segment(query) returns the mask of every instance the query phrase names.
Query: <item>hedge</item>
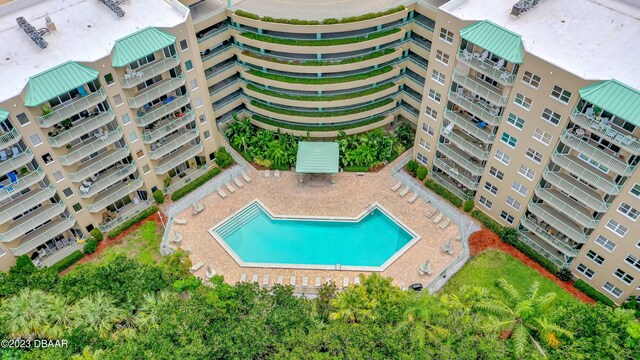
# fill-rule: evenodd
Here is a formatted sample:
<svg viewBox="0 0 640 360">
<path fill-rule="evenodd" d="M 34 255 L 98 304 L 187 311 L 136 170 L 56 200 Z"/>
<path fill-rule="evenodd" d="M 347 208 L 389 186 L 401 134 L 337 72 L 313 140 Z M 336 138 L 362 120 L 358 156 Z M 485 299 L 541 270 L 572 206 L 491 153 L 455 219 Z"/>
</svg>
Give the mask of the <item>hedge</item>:
<svg viewBox="0 0 640 360">
<path fill-rule="evenodd" d="M 259 108 L 272 112 L 284 115 L 306 117 L 312 117 L 316 118 L 321 117 L 333 117 L 351 115 L 376 109 L 392 103 L 396 100 L 390 98 L 386 98 L 367 105 L 341 110 L 317 112 L 295 110 L 277 107 L 253 100 L 251 100 L 250 104 Z"/>
<path fill-rule="evenodd" d="M 573 285 L 574 287 L 582 292 L 592 299 L 603 304 L 610 306 L 614 306 L 615 304 L 613 301 L 601 293 L 581 279 L 576 280 Z"/>
<path fill-rule="evenodd" d="M 235 15 L 255 20 L 259 20 L 267 22 L 280 23 L 294 25 L 324 25 L 345 23 L 349 23 L 373 19 L 392 14 L 405 10 L 405 6 L 400 6 L 381 12 L 369 13 L 357 16 L 347 17 L 340 19 L 331 18 L 325 19 L 321 22 L 317 20 L 309 20 L 291 19 L 267 17 L 261 17 L 255 14 L 240 10 L 235 11 Z"/>
<path fill-rule="evenodd" d="M 77 262 L 84 257 L 84 253 L 79 250 L 77 250 L 72 253 L 58 262 L 52 266 L 55 270 L 56 272 L 60 272 L 68 268 Z"/>
<path fill-rule="evenodd" d="M 96 239 L 94 238 L 89 238 L 85 243 L 83 249 L 84 253 L 87 254 L 91 254 L 95 252 L 97 248 L 98 243 Z"/>
<path fill-rule="evenodd" d="M 471 216 L 479 221 L 485 226 L 498 235 L 503 233 L 503 226 L 498 223 L 480 210 L 476 209 L 471 212 Z"/>
<path fill-rule="evenodd" d="M 183 197 L 205 183 L 222 172 L 221 169 L 216 167 L 212 169 L 203 175 L 190 182 L 183 187 L 175 191 L 171 195 L 171 200 L 176 201 Z"/>
<path fill-rule="evenodd" d="M 285 171 L 289 171 L 290 169 L 289 165 L 279 165 L 272 163 L 269 167 L 269 169 L 274 170 Z"/>
<path fill-rule="evenodd" d="M 428 169 L 425 166 L 419 165 L 416 171 L 416 176 L 419 180 L 424 181 L 428 173 Z"/>
<path fill-rule="evenodd" d="M 154 205 L 144 210 L 134 217 L 125 222 L 121 225 L 111 230 L 108 234 L 109 238 L 114 238 L 124 231 L 128 229 L 137 223 L 141 221 L 150 216 L 158 211 L 158 206 Z"/>
<path fill-rule="evenodd" d="M 331 84 L 349 82 L 361 80 L 365 80 L 369 78 L 384 74 L 393 70 L 393 66 L 386 66 L 381 68 L 364 73 L 338 77 L 312 78 L 311 77 L 303 78 L 285 76 L 271 73 L 268 73 L 252 69 L 247 72 L 248 74 L 276 81 L 291 83 L 314 85 Z"/>
<path fill-rule="evenodd" d="M 292 124 L 266 118 L 259 115 L 253 115 L 252 118 L 256 121 L 269 125 L 288 130 L 311 132 L 315 131 L 320 132 L 333 131 L 346 130 L 359 127 L 364 126 L 381 121 L 386 117 L 382 116 L 378 116 L 359 122 L 337 125 L 315 126 L 296 124 Z"/>
<path fill-rule="evenodd" d="M 155 191 L 154 190 L 153 195 L 155 200 L 157 204 L 163 204 L 164 202 L 164 193 L 162 192 L 163 191 L 159 189 Z"/>
<path fill-rule="evenodd" d="M 450 202 L 455 206 L 459 208 L 463 204 L 463 200 L 458 197 L 441 185 L 435 181 L 431 179 L 427 179 L 425 182 L 425 186 L 426 186 L 433 191 Z"/>
<path fill-rule="evenodd" d="M 320 60 L 299 60 L 301 61 L 283 60 L 275 57 L 256 54 L 245 50 L 242 54 L 254 58 L 277 63 L 290 65 L 303 66 L 327 66 L 348 64 L 360 62 L 384 56 L 396 52 L 395 47 L 383 50 L 374 52 L 363 56 L 348 58 L 335 62 L 328 60 L 324 61 Z"/>
<path fill-rule="evenodd" d="M 232 165 L 234 162 L 232 155 L 222 146 L 218 148 L 218 149 L 215 153 L 215 161 L 217 165 L 221 168 L 226 168 Z"/>
<path fill-rule="evenodd" d="M 406 170 L 414 177 L 416 177 L 417 173 L 417 168 L 418 170 L 419 166 L 418 162 L 414 160 L 410 160 L 407 164 L 406 166 Z"/>
<path fill-rule="evenodd" d="M 468 200 L 464 202 L 463 206 L 463 210 L 468 213 L 469 212 L 473 209 L 474 205 L 474 204 L 473 200 Z"/>
<path fill-rule="evenodd" d="M 384 84 L 367 89 L 351 93 L 332 95 L 318 95 L 314 96 L 289 94 L 262 88 L 252 84 L 247 84 L 247 89 L 253 91 L 270 96 L 286 99 L 304 101 L 332 101 L 356 98 L 376 93 L 397 86 L 392 82 Z"/>
<path fill-rule="evenodd" d="M 372 40 L 400 32 L 403 29 L 397 28 L 394 29 L 372 33 L 366 36 L 349 37 L 345 38 L 331 39 L 319 39 L 315 40 L 282 38 L 248 32 L 238 34 L 241 36 L 246 38 L 263 42 L 293 46 L 331 46 L 351 44 Z"/>
<path fill-rule="evenodd" d="M 536 262 L 548 270 L 556 276 L 560 270 L 553 262 L 545 257 L 535 250 L 528 246 L 528 245 L 517 239 L 513 241 L 506 241 L 501 237 L 502 241 L 511 245 L 515 247 L 523 253 L 528 257 Z"/>
<path fill-rule="evenodd" d="M 346 172 L 367 172 L 369 171 L 369 167 L 367 166 L 346 166 L 342 169 Z"/>
<path fill-rule="evenodd" d="M 99 228 L 95 228 L 90 231 L 90 235 L 98 242 L 100 242 L 104 239 L 104 235 L 100 229 Z"/>
</svg>

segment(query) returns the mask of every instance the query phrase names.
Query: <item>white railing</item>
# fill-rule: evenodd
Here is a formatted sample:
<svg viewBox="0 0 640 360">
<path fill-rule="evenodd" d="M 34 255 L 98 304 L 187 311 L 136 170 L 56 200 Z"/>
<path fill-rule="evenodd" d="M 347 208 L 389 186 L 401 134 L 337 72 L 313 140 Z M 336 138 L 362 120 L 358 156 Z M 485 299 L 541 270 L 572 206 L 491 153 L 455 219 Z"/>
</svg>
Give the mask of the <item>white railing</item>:
<svg viewBox="0 0 640 360">
<path fill-rule="evenodd" d="M 590 214 L 585 214 L 589 211 L 583 207 L 577 202 L 565 196 L 558 192 L 556 194 L 551 188 L 542 188 L 539 184 L 535 190 L 535 194 L 551 207 L 564 214 L 569 218 L 584 227 L 592 229 L 598 225 L 599 221 L 593 218 Z"/>
<path fill-rule="evenodd" d="M 18 132 L 17 128 L 13 128 L 11 131 L 0 135 L 0 148 L 7 147 L 11 146 L 10 145 L 14 144 L 21 138 L 21 134 Z"/>
<path fill-rule="evenodd" d="M 495 139 L 495 135 L 487 131 L 480 128 L 474 123 L 472 122 L 472 118 L 468 117 L 462 116 L 450 110 L 446 110 L 444 114 L 444 118 L 452 122 L 457 126 L 463 129 L 468 133 L 472 135 L 480 140 L 485 143 L 492 143 Z"/>
<path fill-rule="evenodd" d="M 484 121 L 493 126 L 499 125 L 501 121 L 501 116 L 493 114 L 488 110 L 458 94 L 452 91 L 449 91 L 449 100 L 455 104 L 471 113 L 480 118 Z"/>
<path fill-rule="evenodd" d="M 459 135 L 453 131 L 446 133 L 444 131 L 444 124 L 441 128 L 441 135 L 448 139 L 452 142 L 459 148 L 469 153 L 480 160 L 489 160 L 489 152 L 485 151 L 463 137 L 464 136 Z"/>
<path fill-rule="evenodd" d="M 4 210 L 0 212 L 0 224 L 4 224 L 4 223 L 20 214 L 24 213 L 54 196 L 56 192 L 54 185 L 49 183 L 49 186 L 43 189 L 33 190 L 26 195 L 14 200 L 8 204 L 3 205 Z"/>
<path fill-rule="evenodd" d="M 179 147 L 196 138 L 199 134 L 198 128 L 187 130 L 189 129 L 183 128 L 178 131 L 178 133 L 167 138 L 167 142 L 163 144 L 156 150 L 152 150 L 148 152 L 149 158 L 152 160 L 157 160 L 168 154 Z"/>
<path fill-rule="evenodd" d="M 115 119 L 115 114 L 110 108 L 109 110 L 88 118 L 78 123 L 73 124 L 71 128 L 55 136 L 48 136 L 48 142 L 55 148 L 63 146 L 80 137 L 83 135 L 98 129 L 98 128 L 107 124 Z"/>
<path fill-rule="evenodd" d="M 185 147 L 174 154 L 172 154 L 170 158 L 163 160 L 162 163 L 155 167 L 155 172 L 158 174 L 164 174 L 173 168 L 202 152 L 204 147 L 202 143 L 192 146 Z"/>
<path fill-rule="evenodd" d="M 175 55 L 158 61 L 156 61 L 134 70 L 136 72 L 126 77 L 120 78 L 120 81 L 122 88 L 127 89 L 131 88 L 143 82 L 152 78 L 157 75 L 167 71 L 176 67 L 180 64 L 179 56 Z"/>
<path fill-rule="evenodd" d="M 162 105 L 157 108 L 145 113 L 141 116 L 136 116 L 135 121 L 137 126 L 144 127 L 155 121 L 160 118 L 165 116 L 174 111 L 175 111 L 188 104 L 190 100 L 190 94 L 179 96 L 172 101 L 167 104 Z"/>
<path fill-rule="evenodd" d="M 589 236 L 580 231 L 576 230 L 576 224 L 570 224 L 567 222 L 562 220 L 558 214 L 554 214 L 548 211 L 544 208 L 542 204 L 534 203 L 530 203 L 528 206 L 528 210 L 539 219 L 543 220 L 550 225 L 556 229 L 557 229 L 574 241 L 578 243 L 585 243 Z"/>
<path fill-rule="evenodd" d="M 525 227 L 534 233 L 538 237 L 542 239 L 547 243 L 567 255 L 571 257 L 575 257 L 579 254 L 579 249 L 575 249 L 565 242 L 552 235 L 544 228 L 523 216 L 521 224 Z"/>
<path fill-rule="evenodd" d="M 622 188 L 622 185 L 616 184 L 613 179 L 609 178 L 604 175 L 598 175 L 597 170 L 585 162 L 575 159 L 571 155 L 554 152 L 552 155 L 553 162 L 585 181 L 589 183 L 604 192 L 611 195 L 615 195 L 619 194 Z"/>
<path fill-rule="evenodd" d="M 35 118 L 41 128 L 47 128 L 52 126 L 59 122 L 83 111 L 88 111 L 89 108 L 98 104 L 106 99 L 107 95 L 103 88 L 100 88 L 97 92 L 91 93 L 84 97 L 72 99 L 55 107 L 51 113 L 41 116 L 36 116 Z"/>
<path fill-rule="evenodd" d="M 99 175 L 98 180 L 94 182 L 87 188 L 82 185 L 79 189 L 80 196 L 83 198 L 89 198 L 94 196 L 114 183 L 119 180 L 133 173 L 137 168 L 136 162 L 134 162 L 118 169 L 114 167 L 106 173 Z"/>
<path fill-rule="evenodd" d="M 29 239 L 24 239 L 18 247 L 9 249 L 16 256 L 24 255 L 25 254 L 54 237 L 71 228 L 75 224 L 75 220 L 72 216 L 61 220 L 55 220 L 41 228 L 37 229 L 34 233 L 28 235 L 36 235 Z"/>
<path fill-rule="evenodd" d="M 570 180 L 561 177 L 557 172 L 553 172 L 549 170 L 545 170 L 543 175 L 545 180 L 551 184 L 557 187 L 571 196 L 578 199 L 593 210 L 599 212 L 606 212 L 609 208 L 611 204 L 607 203 L 601 198 L 596 197 L 588 192 L 583 190 L 578 186 L 587 186 L 582 184 L 578 185 L 571 182 L 579 182 L 571 177 L 567 176 Z"/>
<path fill-rule="evenodd" d="M 434 158 L 433 160 L 435 165 L 448 174 L 452 178 L 461 183 L 469 189 L 474 190 L 478 190 L 478 185 L 479 179 L 475 180 L 464 174 L 462 172 L 448 164 L 440 158 Z"/>
<path fill-rule="evenodd" d="M 621 175 L 631 175 L 636 167 L 625 162 L 597 147 L 577 136 L 565 129 L 562 134 L 561 141 L 573 149 L 596 161 L 601 165 L 606 167 Z"/>
<path fill-rule="evenodd" d="M 4 201 L 11 196 L 16 194 L 23 190 L 40 181 L 44 179 L 45 175 L 44 171 L 39 168 L 38 169 L 27 174 L 23 176 L 18 176 L 18 180 L 16 182 L 12 183 L 8 180 L 2 183 L 3 187 L 0 191 L 0 202 Z"/>
<path fill-rule="evenodd" d="M 453 80 L 457 83 L 465 88 L 470 91 L 498 106 L 506 106 L 509 97 L 501 94 L 498 89 L 493 89 L 470 77 L 465 75 L 461 74 L 454 70 L 453 75 Z"/>
<path fill-rule="evenodd" d="M 457 57 L 458 61 L 466 64 L 475 70 L 480 72 L 488 76 L 494 80 L 506 86 L 510 86 L 514 84 L 515 80 L 515 75 L 501 68 L 497 68 L 494 63 L 488 60 L 483 61 L 479 58 L 470 53 L 470 56 L 467 58 L 465 57 L 462 49 L 458 51 Z"/>
<path fill-rule="evenodd" d="M 226 25 L 222 26 L 217 30 L 202 37 L 197 39 L 198 44 L 200 44 L 230 29 L 230 27 L 229 25 Z"/>
<path fill-rule="evenodd" d="M 144 200 L 139 203 L 127 208 L 125 212 L 118 214 L 121 215 L 112 220 L 108 223 L 99 225 L 98 227 L 101 231 L 105 233 L 109 231 L 130 219 L 153 204 L 152 200 Z"/>
<path fill-rule="evenodd" d="M 442 174 L 435 172 L 431 172 L 429 176 L 434 180 L 458 197 L 463 200 L 469 200 L 473 199 L 473 196 L 467 194 L 463 189 L 459 188 L 453 183 L 454 179 L 448 178 L 444 175 L 440 175 Z"/>
<path fill-rule="evenodd" d="M 10 242 L 20 237 L 29 231 L 34 229 L 41 225 L 48 220 L 52 219 L 53 217 L 61 214 L 65 211 L 66 207 L 64 203 L 60 202 L 59 203 L 46 205 L 15 221 L 7 231 L 0 234 L 0 241 L 6 242 Z"/>
<path fill-rule="evenodd" d="M 17 156 L 13 156 L 5 160 L 0 160 L 0 173 L 5 174 L 9 172 L 25 165 L 29 163 L 34 157 L 33 153 L 28 149 L 20 152 Z"/>
<path fill-rule="evenodd" d="M 163 80 L 144 89 L 132 98 L 128 98 L 127 101 L 131 108 L 138 108 L 142 106 L 146 103 L 148 103 L 184 85 L 185 83 L 184 75 L 181 74 L 177 77 Z"/>
<path fill-rule="evenodd" d="M 640 141 L 635 137 L 627 133 L 620 132 L 614 128 L 611 124 L 605 125 L 595 119 L 587 117 L 586 115 L 576 110 L 571 115 L 571 120 L 575 123 L 588 130 L 588 131 L 597 133 L 602 137 L 606 138 L 610 142 L 614 143 L 635 155 L 640 155 Z"/>
<path fill-rule="evenodd" d="M 567 262 L 559 258 L 554 254 L 549 251 L 542 246 L 538 244 L 533 240 L 525 233 L 521 232 L 519 240 L 550 260 L 555 264 L 560 267 L 566 267 L 568 266 Z"/>
<path fill-rule="evenodd" d="M 115 131 L 111 131 L 102 137 L 93 139 L 89 142 L 85 144 L 80 143 L 78 148 L 74 147 L 67 155 L 58 156 L 60 163 L 65 166 L 69 166 L 75 163 L 91 154 L 103 149 L 119 140 L 122 136 L 122 130 L 118 127 Z"/>
<path fill-rule="evenodd" d="M 191 110 L 187 110 L 181 117 L 174 117 L 170 119 L 166 119 L 167 123 L 154 130 L 149 132 L 145 131 L 142 136 L 144 143 L 149 144 L 156 141 L 160 138 L 164 136 L 169 133 L 175 129 L 186 125 L 191 122 L 195 120 L 195 112 Z"/>
<path fill-rule="evenodd" d="M 111 188 L 107 189 L 102 193 L 98 194 L 93 204 L 88 204 L 87 207 L 90 212 L 94 213 L 99 211 L 103 209 L 114 202 L 121 199 L 126 195 L 140 188 L 143 184 L 143 178 L 138 178 L 134 180 L 128 179 L 120 184 L 115 185 Z"/>
<path fill-rule="evenodd" d="M 197 168 L 192 171 L 187 170 L 184 174 L 187 174 L 181 178 L 177 176 L 173 178 L 169 186 L 165 189 L 165 193 L 170 194 L 183 187 L 193 180 L 203 175 L 213 168 L 212 166 L 204 166 Z"/>
<path fill-rule="evenodd" d="M 439 143 L 437 149 L 437 150 L 443 154 L 449 159 L 457 163 L 461 167 L 467 170 L 476 176 L 481 176 L 484 172 L 484 168 L 481 166 L 475 164 L 475 163 L 468 159 L 469 155 L 465 153 L 466 157 L 458 153 L 453 149 L 449 146 L 456 146 L 452 144 L 447 144 Z"/>
<path fill-rule="evenodd" d="M 116 149 L 111 153 L 107 155 L 101 154 L 81 165 L 77 172 L 73 173 L 68 173 L 69 177 L 72 182 L 80 182 L 86 179 L 104 169 L 127 157 L 130 153 L 128 146 Z"/>
</svg>

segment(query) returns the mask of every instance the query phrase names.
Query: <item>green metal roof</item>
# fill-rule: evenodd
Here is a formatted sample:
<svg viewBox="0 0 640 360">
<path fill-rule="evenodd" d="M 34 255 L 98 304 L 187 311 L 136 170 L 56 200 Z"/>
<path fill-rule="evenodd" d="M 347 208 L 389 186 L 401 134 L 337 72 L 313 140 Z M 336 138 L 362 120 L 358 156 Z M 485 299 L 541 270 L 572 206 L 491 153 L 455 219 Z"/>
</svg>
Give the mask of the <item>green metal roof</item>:
<svg viewBox="0 0 640 360">
<path fill-rule="evenodd" d="M 112 59 L 112 67 L 123 67 L 134 61 L 149 55 L 174 43 L 176 38 L 172 35 L 152 27 L 147 27 L 118 40 L 115 42 L 114 53 Z"/>
<path fill-rule="evenodd" d="M 8 118 L 8 117 L 10 113 L 7 111 L 1 108 L 0 109 L 0 121 L 3 121 Z"/>
<path fill-rule="evenodd" d="M 299 142 L 298 149 L 296 167 L 296 172 L 301 173 L 315 173 L 313 174 L 328 173 L 333 174 L 338 173 L 339 167 L 339 148 L 337 142 Z"/>
<path fill-rule="evenodd" d="M 587 101 L 640 127 L 640 91 L 626 85 L 616 80 L 607 80 L 583 88 L 579 91 L 582 98 Z"/>
<path fill-rule="evenodd" d="M 521 36 L 490 21 L 484 20 L 464 28 L 460 30 L 461 37 L 483 48 L 512 63 L 519 64 L 523 62 L 524 51 L 522 43 Z"/>
<path fill-rule="evenodd" d="M 61 94 L 68 92 L 96 79 L 99 75 L 99 71 L 93 69 L 75 62 L 69 61 L 29 78 L 26 91 L 25 100 L 25 106 L 37 106 Z"/>
</svg>

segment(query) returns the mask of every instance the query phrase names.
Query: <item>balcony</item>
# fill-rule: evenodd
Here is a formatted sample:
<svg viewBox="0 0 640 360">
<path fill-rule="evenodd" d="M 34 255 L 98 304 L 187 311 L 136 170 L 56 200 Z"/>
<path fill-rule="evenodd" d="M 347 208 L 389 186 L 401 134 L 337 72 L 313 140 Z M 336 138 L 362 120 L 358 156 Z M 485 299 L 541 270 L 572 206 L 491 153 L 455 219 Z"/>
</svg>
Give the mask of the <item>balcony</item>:
<svg viewBox="0 0 640 360">
<path fill-rule="evenodd" d="M 594 219 L 592 213 L 583 205 L 577 201 L 565 195 L 556 189 L 548 188 L 543 188 L 538 185 L 535 190 L 535 194 L 548 205 L 565 214 L 572 220 L 586 228 L 592 229 L 596 227 L 599 222 L 599 220 Z"/>
<path fill-rule="evenodd" d="M 574 198 L 579 199 L 583 203 L 594 211 L 599 212 L 606 212 L 609 208 L 611 204 L 606 203 L 602 198 L 602 196 L 595 191 L 569 175 L 564 173 L 545 170 L 544 175 L 544 179 L 548 182 Z"/>
<path fill-rule="evenodd" d="M 534 220 L 526 218 L 522 218 L 521 225 L 528 229 L 528 230 L 532 232 L 539 238 L 555 248 L 558 251 L 560 251 L 564 254 L 569 257 L 575 257 L 579 254 L 579 249 L 573 248 L 566 240 L 562 240 L 552 234 L 557 234 L 562 236 L 558 231 L 548 226 L 544 227 L 534 222 Z"/>
<path fill-rule="evenodd" d="M 57 135 L 48 137 L 49 142 L 53 148 L 58 148 L 66 145 L 74 140 L 79 138 L 84 135 L 94 131 L 112 121 L 115 119 L 115 113 L 111 110 L 102 112 L 97 115 L 85 118 L 74 123 L 70 129 L 57 134 Z"/>
<path fill-rule="evenodd" d="M 574 111 L 571 115 L 572 122 L 589 131 L 596 134 L 610 142 L 615 144 L 634 155 L 640 155 L 640 141 L 629 133 L 618 130 L 613 126 L 611 124 L 605 125 L 595 119 L 587 117 L 586 115 L 578 111 Z"/>
<path fill-rule="evenodd" d="M 132 202 L 119 209 L 115 213 L 116 217 L 114 218 L 107 217 L 104 222 L 98 226 L 101 231 L 105 233 L 120 225 L 133 217 L 142 211 L 153 205 L 151 200 L 140 201 L 140 202 L 136 204 Z"/>
<path fill-rule="evenodd" d="M 3 209 L 0 213 L 0 226 L 18 215 L 26 212 L 38 205 L 54 196 L 56 192 L 54 187 L 51 183 L 48 187 L 43 189 L 33 190 L 22 196 L 3 206 Z"/>
<path fill-rule="evenodd" d="M 546 204 L 530 203 L 528 206 L 528 210 L 540 220 L 546 223 L 556 229 L 562 229 L 562 233 L 569 237 L 573 242 L 584 244 L 590 235 L 585 234 L 582 228 L 562 213 L 557 211 Z"/>
<path fill-rule="evenodd" d="M 122 138 L 122 130 L 118 128 L 114 131 L 107 132 L 102 132 L 100 136 L 92 136 L 93 138 L 86 142 L 82 142 L 74 146 L 70 150 L 67 155 L 58 156 L 60 163 L 65 166 L 69 166 L 77 162 L 91 154 L 98 152 Z"/>
<path fill-rule="evenodd" d="M 101 87 L 101 89 L 84 97 L 77 97 L 59 105 L 53 108 L 51 113 L 41 116 L 36 116 L 35 118 L 41 128 L 47 128 L 51 127 L 59 122 L 83 111 L 87 111 L 92 107 L 106 100 L 106 92 Z"/>
<path fill-rule="evenodd" d="M 466 132 L 476 138 L 485 143 L 493 143 L 495 136 L 491 131 L 491 130 L 485 127 L 484 129 L 478 127 L 477 122 L 473 117 L 466 115 L 462 113 L 458 113 L 448 110 L 444 114 L 444 118 L 449 121 L 454 123 L 457 126 L 461 128 Z"/>
<path fill-rule="evenodd" d="M 161 118 L 171 113 L 180 109 L 188 104 L 190 100 L 190 96 L 188 94 L 186 95 L 179 96 L 172 101 L 166 104 L 160 103 L 155 105 L 147 111 L 138 110 L 137 115 L 135 119 L 136 125 L 140 127 L 144 127 Z"/>
<path fill-rule="evenodd" d="M 142 135 L 144 144 L 150 144 L 155 142 L 161 138 L 172 132 L 176 129 L 184 126 L 195 120 L 195 112 L 191 110 L 187 110 L 182 116 L 178 117 L 173 117 L 166 119 L 161 120 L 156 123 L 152 124 L 152 129 L 146 129 Z"/>
<path fill-rule="evenodd" d="M 488 76 L 494 80 L 506 86 L 512 86 L 515 81 L 515 75 L 506 70 L 507 69 L 497 67 L 493 62 L 487 59 L 483 61 L 478 57 L 474 56 L 466 57 L 461 49 L 457 56 L 457 60 L 467 65 L 477 71 Z"/>
<path fill-rule="evenodd" d="M 129 89 L 156 76 L 176 67 L 180 65 L 180 60 L 178 56 L 173 56 L 147 64 L 134 70 L 135 72 L 120 79 L 121 86 L 125 89 Z"/>
<path fill-rule="evenodd" d="M 521 233 L 519 240 L 535 250 L 558 266 L 560 267 L 564 267 L 568 266 L 567 262 L 556 255 L 557 251 L 554 252 L 555 248 L 548 246 L 544 246 L 545 242 L 533 234 L 529 233 Z"/>
<path fill-rule="evenodd" d="M 137 165 L 134 163 L 125 165 L 123 168 L 118 162 L 114 167 L 101 174 L 96 177 L 97 181 L 92 181 L 84 180 L 79 189 L 80 196 L 83 198 L 91 198 L 101 191 L 106 189 L 119 180 L 133 173 L 137 169 Z"/>
<path fill-rule="evenodd" d="M 457 148 L 456 146 L 447 144 L 439 143 L 437 149 L 437 150 L 443 154 L 449 159 L 455 162 L 460 166 L 471 173 L 474 176 L 481 176 L 484 172 L 484 168 L 480 165 L 480 161 L 474 158 L 463 151 Z"/>
<path fill-rule="evenodd" d="M 615 195 L 619 194 L 622 188 L 622 185 L 617 184 L 610 178 L 587 163 L 572 155 L 555 152 L 552 155 L 553 162 L 570 172 L 576 176 L 594 186 L 600 190 L 610 195 Z"/>
<path fill-rule="evenodd" d="M 503 107 L 507 104 L 509 97 L 501 94 L 498 89 L 493 88 L 488 84 L 482 82 L 468 75 L 463 75 L 454 70 L 453 75 L 453 80 L 457 83 L 462 86 L 469 91 L 476 94 L 492 103 L 492 104 Z"/>
<path fill-rule="evenodd" d="M 444 131 L 444 124 L 441 128 L 441 135 L 449 140 L 458 147 L 479 160 L 484 161 L 489 159 L 489 151 L 484 150 L 484 144 L 478 140 L 473 138 L 459 130 L 455 129 L 449 132 Z"/>
<path fill-rule="evenodd" d="M 469 175 L 467 171 L 458 166 L 452 161 L 448 164 L 445 159 L 441 158 L 434 158 L 433 161 L 434 165 L 436 166 L 446 173 L 453 179 L 457 181 L 469 189 L 475 191 L 478 189 L 479 178 L 475 179 Z"/>
<path fill-rule="evenodd" d="M 486 122 L 489 125 L 496 126 L 500 124 L 501 120 L 501 115 L 499 115 L 499 110 L 497 111 L 493 108 L 489 107 L 473 98 L 469 93 L 459 94 L 449 90 L 449 101 Z"/>
<path fill-rule="evenodd" d="M 29 163 L 33 160 L 34 156 L 29 149 L 25 149 L 27 150 L 22 151 L 16 156 L 9 156 L 10 154 L 5 151 L 7 158 L 6 160 L 0 160 L 0 172 L 5 174 L 24 166 Z"/>
<path fill-rule="evenodd" d="M 71 244 L 52 252 L 52 253 L 38 262 L 37 266 L 41 268 L 45 267 L 49 267 L 55 264 L 63 259 L 67 257 L 72 253 L 78 250 L 82 251 L 84 244 L 75 243 Z M 34 265 L 35 263 L 38 261 L 34 261 Z"/>
<path fill-rule="evenodd" d="M 67 173 L 72 182 L 80 182 L 101 171 L 130 155 L 129 148 L 127 146 L 120 148 L 112 149 L 102 153 L 79 166 L 75 173 Z"/>
<path fill-rule="evenodd" d="M 11 196 L 17 194 L 22 191 L 28 188 L 38 182 L 43 180 L 45 176 L 44 170 L 38 169 L 36 171 L 32 171 L 25 175 L 17 175 L 18 178 L 16 182 L 11 183 L 9 179 L 6 180 L 0 183 L 0 203 L 3 202 Z"/>
<path fill-rule="evenodd" d="M 148 103 L 184 85 L 185 83 L 184 75 L 180 75 L 180 76 L 173 78 L 162 80 L 148 87 L 137 93 L 137 95 L 132 98 L 128 98 L 127 101 L 131 108 L 138 108 L 142 106 L 146 103 Z"/>
<path fill-rule="evenodd" d="M 466 191 L 462 188 L 460 188 L 458 184 L 456 184 L 455 180 L 449 177 L 439 173 L 432 171 L 429 176 L 450 191 L 463 200 L 473 199 L 473 196 L 468 195 Z"/>
<path fill-rule="evenodd" d="M 118 184 L 116 184 L 97 195 L 93 204 L 88 204 L 87 207 L 90 212 L 94 213 L 98 212 L 118 200 L 138 189 L 143 185 L 143 178 L 138 178 L 133 180 L 126 178 Z"/>
<path fill-rule="evenodd" d="M 623 160 L 619 158 L 618 154 L 608 149 L 603 149 L 598 146 L 599 144 L 591 140 L 585 140 L 565 129 L 562 134 L 561 138 L 562 142 L 577 152 L 581 153 L 605 167 L 615 172 L 620 175 L 627 176 L 632 174 L 636 167 L 626 163 Z"/>
<path fill-rule="evenodd" d="M 10 132 L 4 133 L 0 135 L 0 148 L 7 148 L 16 143 L 21 139 L 21 135 L 18 131 L 17 128 L 13 128 Z"/>
<path fill-rule="evenodd" d="M 65 211 L 66 207 L 64 203 L 60 202 L 55 204 L 51 203 L 46 204 L 33 211 L 27 215 L 22 217 L 10 224 L 10 226 L 8 230 L 0 234 L 0 241 L 6 242 L 10 242 L 41 225 L 47 221 L 61 214 Z"/>
<path fill-rule="evenodd" d="M 70 229 L 75 224 L 75 220 L 72 216 L 67 218 L 62 218 L 56 219 L 30 233 L 25 235 L 21 241 L 19 246 L 9 250 L 16 256 L 20 256 L 28 253 L 49 240 L 50 239 Z"/>
<path fill-rule="evenodd" d="M 165 174 L 170 170 L 202 152 L 204 148 L 202 142 L 194 146 L 184 146 L 178 150 L 171 154 L 165 158 L 161 159 L 159 165 L 154 168 L 157 174 Z"/>
<path fill-rule="evenodd" d="M 198 128 L 190 129 L 183 128 L 166 138 L 164 142 L 159 142 L 151 144 L 152 150 L 148 152 L 149 158 L 152 160 L 157 160 L 168 154 L 176 149 L 181 146 L 198 137 L 199 133 Z"/>
<path fill-rule="evenodd" d="M 203 167 L 191 168 L 187 169 L 186 171 L 171 179 L 172 180 L 168 188 L 167 187 L 165 193 L 170 194 L 183 187 L 193 180 L 203 175 L 209 171 L 213 167 L 201 166 Z"/>
</svg>

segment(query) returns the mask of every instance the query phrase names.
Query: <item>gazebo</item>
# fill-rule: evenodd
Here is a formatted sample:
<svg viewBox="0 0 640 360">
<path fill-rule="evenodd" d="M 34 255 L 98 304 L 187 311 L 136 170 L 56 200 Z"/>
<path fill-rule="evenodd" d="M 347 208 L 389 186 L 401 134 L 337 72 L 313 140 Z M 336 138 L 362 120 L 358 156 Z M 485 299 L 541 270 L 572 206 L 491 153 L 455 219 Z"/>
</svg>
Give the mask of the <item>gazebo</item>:
<svg viewBox="0 0 640 360">
<path fill-rule="evenodd" d="M 331 174 L 332 178 L 331 183 L 335 183 L 335 176 L 339 170 L 339 147 L 337 142 L 298 142 L 298 148 L 296 166 L 296 171 L 299 175 L 299 182 L 304 183 L 303 174 Z"/>
</svg>

